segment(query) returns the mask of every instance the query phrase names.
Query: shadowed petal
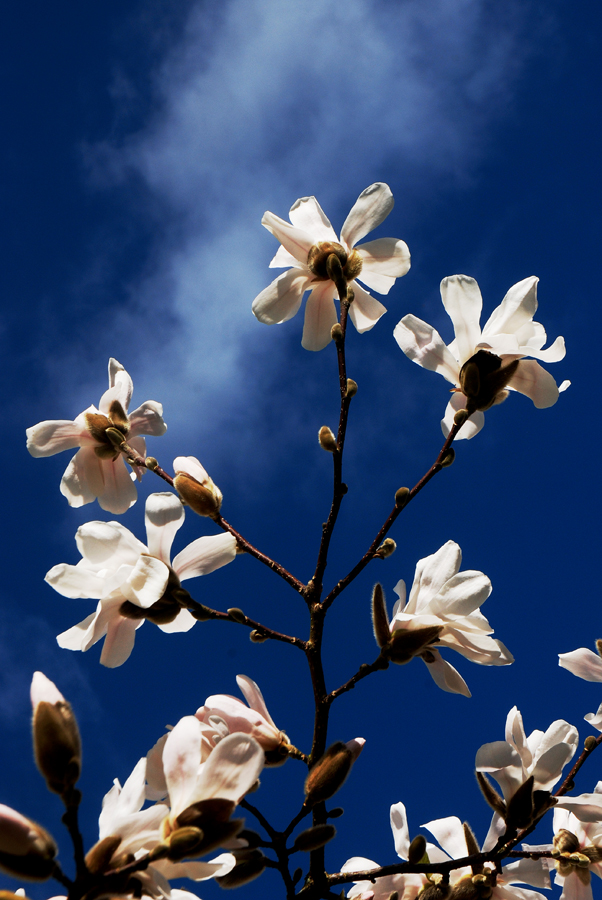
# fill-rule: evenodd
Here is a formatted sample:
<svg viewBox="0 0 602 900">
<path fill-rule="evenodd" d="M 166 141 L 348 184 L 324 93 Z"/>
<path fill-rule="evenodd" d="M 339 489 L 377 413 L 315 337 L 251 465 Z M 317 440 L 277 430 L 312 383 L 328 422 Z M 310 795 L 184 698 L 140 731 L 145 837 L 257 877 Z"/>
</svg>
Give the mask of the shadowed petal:
<svg viewBox="0 0 602 900">
<path fill-rule="evenodd" d="M 306 305 L 302 344 L 305 350 L 318 351 L 324 348 L 331 340 L 331 328 L 338 320 L 334 300 L 336 289 L 332 281 L 326 281 L 318 284 L 312 291 L 307 301 Z"/>
<path fill-rule="evenodd" d="M 313 239 L 313 243 L 325 241 L 339 241 L 332 226 L 315 197 L 311 196 L 298 199 L 290 209 L 289 218 L 293 225 L 307 233 Z"/>
<path fill-rule="evenodd" d="M 195 625 L 197 621 L 187 609 L 182 609 L 177 615 L 175 619 L 171 622 L 158 625 L 161 630 L 166 633 L 183 633 L 187 632 Z"/>
<path fill-rule="evenodd" d="M 223 738 L 212 752 L 201 771 L 195 791 L 195 799 L 223 798 L 237 803 L 249 790 L 256 781 L 263 768 L 265 758 L 263 750 L 257 741 L 247 735 L 236 733 Z M 200 728 L 200 723 L 195 719 Z"/>
<path fill-rule="evenodd" d="M 389 215 L 394 205 L 394 199 L 389 187 L 383 183 L 374 183 L 361 193 L 346 219 L 341 231 L 341 240 L 350 250 L 363 237 L 378 226 Z"/>
<path fill-rule="evenodd" d="M 373 297 L 360 286 L 357 282 L 353 282 L 352 287 L 354 294 L 354 299 L 349 308 L 349 315 L 358 332 L 361 333 L 371 329 L 384 314 L 387 310 L 377 299 Z"/>
<path fill-rule="evenodd" d="M 120 403 L 126 413 L 127 412 L 133 391 L 133 383 L 131 378 L 122 365 L 116 359 L 111 358 L 108 365 L 109 379 L 109 389 L 102 395 L 99 405 L 100 411 L 105 414 L 109 411 L 111 403 L 116 400 Z"/>
<path fill-rule="evenodd" d="M 362 260 L 362 269 L 359 278 L 369 287 L 383 294 L 387 294 L 397 278 L 406 274 L 410 267 L 410 252 L 404 241 L 393 238 L 382 238 L 377 240 L 363 244 L 356 249 Z"/>
<path fill-rule="evenodd" d="M 311 278 L 307 271 L 293 268 L 279 276 L 254 299 L 252 306 L 252 310 L 257 319 L 264 324 L 279 324 L 292 318 L 299 310 L 304 292 L 309 289 Z"/>
<path fill-rule="evenodd" d="M 131 430 L 128 437 L 134 437 L 141 434 L 156 436 L 161 436 L 166 432 L 167 426 L 162 418 L 163 410 L 162 404 L 150 400 L 145 402 L 128 416 Z"/>
<path fill-rule="evenodd" d="M 434 662 L 425 662 L 429 672 L 438 687 L 445 691 L 460 694 L 467 697 L 471 697 L 471 693 L 466 683 L 462 677 L 453 666 L 443 659 L 438 651 L 431 648 L 429 652 L 435 657 Z"/>
<path fill-rule="evenodd" d="M 62 451 L 79 447 L 83 438 L 89 436 L 85 428 L 75 422 L 66 420 L 47 420 L 27 429 L 27 448 L 30 454 L 35 457 L 51 456 Z"/>
<path fill-rule="evenodd" d="M 559 394 L 559 390 L 553 377 L 535 361 L 523 359 L 519 361 L 518 368 L 508 383 L 509 387 L 531 398 L 536 408 L 549 408 L 557 402 Z"/>
<path fill-rule="evenodd" d="M 539 279 L 534 276 L 529 276 L 511 287 L 500 304 L 493 312 L 483 329 L 483 338 L 499 333 L 511 334 L 515 333 L 526 324 L 531 321 L 537 309 L 537 284 Z"/>
<path fill-rule="evenodd" d="M 398 324 L 394 331 L 394 337 L 405 355 L 414 362 L 427 369 L 437 372 L 442 375 L 450 382 L 455 385 L 459 385 L 459 366 L 457 361 L 452 355 L 436 330 L 425 322 L 410 314 L 405 316 Z"/>
<path fill-rule="evenodd" d="M 185 517 L 185 512 L 180 500 L 175 494 L 168 492 L 158 492 L 150 495 L 146 501 L 145 514 L 145 519 L 149 554 L 163 561 L 166 565 L 170 565 L 170 551 L 176 533 L 183 524 Z"/>
<path fill-rule="evenodd" d="M 294 256 L 297 260 L 305 265 L 311 248 L 315 242 L 310 235 L 306 231 L 287 222 L 279 217 L 268 211 L 262 218 L 262 225 L 276 237 L 289 253 Z"/>
<path fill-rule="evenodd" d="M 454 423 L 454 415 L 460 409 L 466 408 L 467 400 L 464 394 L 458 392 L 454 392 L 446 408 L 444 417 L 441 421 L 441 426 L 444 437 L 448 436 Z M 483 428 L 485 419 L 483 411 L 476 411 L 469 417 L 459 430 L 454 440 L 470 439 L 476 435 Z"/>
<path fill-rule="evenodd" d="M 559 654 L 559 665 L 578 677 L 591 682 L 598 682 L 602 681 L 602 660 L 599 655 L 586 648 L 581 648 L 571 652 Z"/>
<path fill-rule="evenodd" d="M 476 346 L 481 339 L 480 318 L 482 307 L 482 298 L 477 282 L 472 278 L 462 275 L 455 275 L 443 279 L 441 283 L 441 293 L 443 304 L 452 321 L 455 332 L 455 343 L 458 353 L 458 360 L 461 365 L 474 355 Z"/>
<path fill-rule="evenodd" d="M 234 560 L 236 555 L 236 540 L 230 533 L 211 536 L 205 536 L 197 539 L 190 544 L 174 558 L 172 566 L 179 578 L 183 580 L 207 574 Z"/>
</svg>

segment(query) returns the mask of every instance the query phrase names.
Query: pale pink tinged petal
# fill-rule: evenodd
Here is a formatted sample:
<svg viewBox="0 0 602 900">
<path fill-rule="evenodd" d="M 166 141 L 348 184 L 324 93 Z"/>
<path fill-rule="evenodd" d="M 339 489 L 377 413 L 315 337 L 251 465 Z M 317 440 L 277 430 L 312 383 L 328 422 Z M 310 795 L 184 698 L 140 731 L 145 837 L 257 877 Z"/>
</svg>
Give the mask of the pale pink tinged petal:
<svg viewBox="0 0 602 900">
<path fill-rule="evenodd" d="M 564 720 L 555 720 L 541 737 L 537 747 L 537 755 L 539 756 L 545 752 L 550 748 L 562 742 L 568 744 L 572 749 L 572 753 L 576 751 L 579 741 L 579 736 L 576 728 Z M 529 741 L 532 739 L 530 735 Z"/>
<path fill-rule="evenodd" d="M 345 862 L 340 871 L 344 873 L 358 871 L 365 871 L 372 869 L 379 868 L 380 864 L 366 858 L 358 857 L 352 857 Z"/>
<path fill-rule="evenodd" d="M 498 813 L 494 812 L 492 818 L 490 826 L 482 846 L 483 853 L 491 850 L 496 845 L 498 840 L 506 831 L 506 826 L 504 820 Z"/>
<path fill-rule="evenodd" d="M 566 348 L 563 336 L 559 336 L 550 347 L 544 350 L 540 349 L 533 349 L 529 348 L 527 353 L 527 347 L 522 348 L 526 355 L 531 356 L 546 363 L 556 362 L 562 360 L 566 354 Z"/>
<path fill-rule="evenodd" d="M 208 574 L 234 560 L 236 556 L 236 539 L 228 533 L 212 536 L 205 536 L 197 539 L 190 544 L 174 558 L 172 566 L 178 577 L 182 580 Z"/>
<path fill-rule="evenodd" d="M 330 280 L 318 284 L 312 291 L 307 301 L 306 305 L 302 344 L 304 349 L 312 351 L 318 351 L 324 348 L 331 340 L 331 328 L 338 320 L 333 297 L 336 292 L 334 285 Z"/>
<path fill-rule="evenodd" d="M 376 183 L 371 185 L 361 193 L 347 217 L 341 231 L 341 241 L 351 248 L 368 233 L 376 228 L 389 215 L 394 205 L 393 195 L 388 185 L 381 183 Z"/>
<path fill-rule="evenodd" d="M 145 609 L 150 607 L 162 597 L 166 589 L 170 571 L 168 566 L 160 560 L 147 555 L 140 555 L 131 573 L 127 579 L 121 586 L 121 592 L 126 599 L 138 606 Z"/>
<path fill-rule="evenodd" d="M 447 615 L 456 615 L 467 616 L 485 602 L 491 593 L 492 587 L 489 578 L 480 572 L 469 570 L 458 573 L 445 582 L 433 600 L 431 608 L 433 612 L 439 611 Z"/>
<path fill-rule="evenodd" d="M 398 598 L 393 607 L 391 621 L 393 621 L 398 613 L 404 610 L 406 602 L 406 585 L 404 580 L 400 579 L 394 588 L 394 592 L 397 594 Z"/>
<path fill-rule="evenodd" d="M 27 448 L 30 454 L 35 457 L 51 456 L 62 451 L 79 447 L 85 430 L 76 422 L 65 420 L 48 420 L 26 429 L 27 441 Z"/>
<path fill-rule="evenodd" d="M 507 742 L 514 744 L 521 757 L 525 766 L 531 765 L 532 759 L 531 750 L 527 741 L 522 715 L 515 705 L 509 712 L 506 719 L 505 728 L 505 738 Z M 542 732 L 538 733 L 543 736 Z"/>
<path fill-rule="evenodd" d="M 519 361 L 517 370 L 508 383 L 509 387 L 531 398 L 537 409 L 552 407 L 558 400 L 559 392 L 554 378 L 534 360 L 523 360 Z"/>
<path fill-rule="evenodd" d="M 332 226 L 315 197 L 311 196 L 298 199 L 290 209 L 289 217 L 292 224 L 305 232 L 313 239 L 313 243 L 325 241 L 339 241 Z"/>
<path fill-rule="evenodd" d="M 452 321 L 456 336 L 455 340 L 461 365 L 474 355 L 476 346 L 481 339 L 480 318 L 482 307 L 482 297 L 477 283 L 474 279 L 464 275 L 455 275 L 443 279 L 441 283 L 441 293 L 443 304 Z"/>
<path fill-rule="evenodd" d="M 404 860 L 408 860 L 408 855 L 410 843 L 409 830 L 407 819 L 406 808 L 402 802 L 398 802 L 390 807 L 390 822 L 393 834 L 395 850 L 398 856 Z"/>
<path fill-rule="evenodd" d="M 444 417 L 441 421 L 441 426 L 444 437 L 447 438 L 454 423 L 454 417 L 456 412 L 460 409 L 466 408 L 467 399 L 464 394 L 455 391 L 452 395 L 446 409 Z M 454 440 L 471 439 L 483 428 L 485 420 L 483 411 L 475 411 L 466 421 L 459 430 Z"/>
<path fill-rule="evenodd" d="M 266 212 L 262 219 L 262 224 L 276 237 L 289 253 L 290 253 L 301 263 L 306 264 L 309 252 L 315 242 L 310 234 L 303 230 L 292 225 L 270 212 Z"/>
<path fill-rule="evenodd" d="M 170 552 L 175 535 L 184 522 L 185 512 L 179 497 L 169 491 L 150 494 L 146 501 L 145 514 L 145 521 L 149 554 L 163 561 L 166 565 L 170 565 Z"/>
<path fill-rule="evenodd" d="M 443 587 L 446 582 L 459 572 L 462 556 L 461 549 L 456 542 L 449 540 L 434 553 L 418 561 L 407 611 L 422 613 L 431 612 L 427 606 Z"/>
<path fill-rule="evenodd" d="M 410 267 L 411 262 L 409 250 L 404 241 L 393 238 L 382 238 L 361 245 L 357 248 L 357 252 L 362 260 L 362 270 L 358 277 L 370 287 L 380 293 L 387 294 L 394 283 L 395 279 L 406 274 Z"/>
<path fill-rule="evenodd" d="M 595 793 L 589 793 L 580 795 L 576 797 L 564 797 L 558 798 L 557 806 L 570 812 L 580 821 L 587 823 L 600 823 L 602 819 L 602 795 Z"/>
<path fill-rule="evenodd" d="M 172 879 L 185 877 L 195 881 L 202 881 L 223 876 L 232 870 L 237 862 L 234 855 L 230 853 L 223 853 L 212 860 L 205 862 L 195 860 L 177 863 L 171 863 L 166 860 L 161 862 L 161 869 L 166 878 Z M 171 900 L 178 900 L 173 895 L 186 894 L 188 898 L 195 896 L 187 892 L 171 889 Z"/>
<path fill-rule="evenodd" d="M 451 816 L 426 823 L 420 826 L 430 831 L 443 849 L 452 859 L 459 859 L 468 855 L 466 840 L 462 823 L 457 817 Z"/>
<path fill-rule="evenodd" d="M 244 675 L 237 675 L 236 680 L 239 688 L 243 694 L 250 708 L 257 712 L 271 724 L 276 727 L 269 713 L 261 691 L 257 684 L 250 678 Z"/>
<path fill-rule="evenodd" d="M 365 745 L 366 741 L 364 738 L 358 737 L 344 743 L 347 749 L 351 751 L 353 759 L 352 760 L 353 762 L 357 760 L 363 749 Z"/>
<path fill-rule="evenodd" d="M 265 717 L 255 710 L 248 707 L 236 698 L 229 695 L 212 695 L 206 699 L 205 704 L 202 708 L 204 717 L 208 718 L 217 716 L 226 723 L 227 728 L 230 733 L 237 733 L 252 734 L 259 739 L 255 731 L 264 732 L 263 736 L 273 738 L 275 726 L 266 729 Z M 198 718 L 201 710 L 197 710 Z"/>
<path fill-rule="evenodd" d="M 477 771 L 494 773 L 500 769 L 509 767 L 522 768 L 521 758 L 517 750 L 506 741 L 497 741 L 483 744 L 477 752 L 475 760 L 475 767 Z"/>
<path fill-rule="evenodd" d="M 280 324 L 291 319 L 299 311 L 304 292 L 310 288 L 311 276 L 306 272 L 293 268 L 279 276 L 254 299 L 252 306 L 252 310 L 257 319 L 264 324 Z"/>
<path fill-rule="evenodd" d="M 76 534 L 76 544 L 82 556 L 91 566 L 99 567 L 110 566 L 116 568 L 122 564 L 134 565 L 141 553 L 148 553 L 148 548 L 141 542 L 124 526 L 118 522 L 91 521 L 80 526 Z"/>
<path fill-rule="evenodd" d="M 174 471 L 177 475 L 181 473 L 188 475 L 196 480 L 201 484 L 209 478 L 208 473 L 197 458 L 191 456 L 185 457 L 181 456 L 174 459 L 173 464 Z"/>
<path fill-rule="evenodd" d="M 163 405 L 155 401 L 145 401 L 142 405 L 132 412 L 128 417 L 130 425 L 130 429 L 129 438 L 134 437 L 142 434 L 156 436 L 161 436 L 166 432 L 167 426 L 162 418 L 163 412 Z"/>
<path fill-rule="evenodd" d="M 126 468 L 125 460 L 120 456 L 116 461 L 103 461 L 102 466 L 104 481 L 104 488 L 98 496 L 98 502 L 102 509 L 117 514 L 125 513 L 137 500 L 137 490 L 130 476 L 130 470 Z"/>
<path fill-rule="evenodd" d="M 507 887 L 499 883 L 493 890 L 492 900 L 547 900 L 546 896 L 538 892 L 529 889 L 512 886 Z"/>
<path fill-rule="evenodd" d="M 75 651 L 83 651 L 89 636 L 90 629 L 96 618 L 97 613 L 92 613 L 89 617 L 57 636 L 57 644 L 63 649 L 69 649 Z"/>
<path fill-rule="evenodd" d="M 127 412 L 133 391 L 133 383 L 131 378 L 122 365 L 115 359 L 111 358 L 108 365 L 109 381 L 109 389 L 102 395 L 99 405 L 99 409 L 106 414 L 109 410 L 111 403 L 115 400 L 119 401 L 125 411 Z"/>
<path fill-rule="evenodd" d="M 45 576 L 45 581 L 59 593 L 64 596 L 74 599 L 84 598 L 97 600 L 101 598 L 103 590 L 103 578 L 98 576 L 82 567 L 65 564 L 59 564 L 51 569 Z"/>
<path fill-rule="evenodd" d="M 471 693 L 465 681 L 455 668 L 442 658 L 437 650 L 432 649 L 429 651 L 435 658 L 433 662 L 425 662 L 431 676 L 439 688 L 445 691 L 470 697 Z"/>
<path fill-rule="evenodd" d="M 535 781 L 534 789 L 543 790 L 550 790 L 558 780 L 566 763 L 571 759 L 574 754 L 574 749 L 566 744 L 562 743 L 549 748 L 538 760 L 531 773 L 534 777 Z"/>
<path fill-rule="evenodd" d="M 36 671 L 33 676 L 30 691 L 30 698 L 34 710 L 38 703 L 44 701 L 53 704 L 60 702 L 65 702 L 65 698 L 60 692 L 54 683 L 49 679 L 41 671 Z"/>
<path fill-rule="evenodd" d="M 602 704 L 601 704 L 596 714 L 592 713 L 589 713 L 584 717 L 588 724 L 600 731 L 602 731 Z"/>
<path fill-rule="evenodd" d="M 561 877 L 556 873 L 555 884 L 563 883 L 563 892 L 559 900 L 594 900 L 591 883 L 585 886 L 575 872 L 572 872 L 568 875 L 563 877 L 562 883 Z"/>
<path fill-rule="evenodd" d="M 269 264 L 269 268 L 301 267 L 307 270 L 307 267 L 293 256 L 281 245 L 278 249 L 275 255 Z"/>
<path fill-rule="evenodd" d="M 387 311 L 385 307 L 376 299 L 363 289 L 357 282 L 353 282 L 352 287 L 354 294 L 354 299 L 349 308 L 349 315 L 354 325 L 359 333 L 363 333 L 371 329 Z"/>
<path fill-rule="evenodd" d="M 195 625 L 197 621 L 188 610 L 182 608 L 173 621 L 168 623 L 157 625 L 164 633 L 184 633 L 189 631 Z"/>
<path fill-rule="evenodd" d="M 124 618 L 120 616 L 114 616 L 110 620 L 99 662 L 106 667 L 113 668 L 121 666 L 129 657 L 133 649 L 135 640 L 135 632 L 141 623 L 135 620 Z"/>
<path fill-rule="evenodd" d="M 70 506 L 79 507 L 93 501 L 104 488 L 104 483 L 101 460 L 95 455 L 93 447 L 87 446 L 81 448 L 74 456 L 67 467 L 60 483 L 60 491 L 66 498 Z"/>
<path fill-rule="evenodd" d="M 264 765 L 265 755 L 259 743 L 249 736 L 242 734 L 231 734 L 220 741 L 203 766 L 195 790 L 195 800 L 208 799 L 215 797 L 238 802 L 249 790 L 256 781 Z"/>
<path fill-rule="evenodd" d="M 591 682 L 598 682 L 602 681 L 602 660 L 599 655 L 586 648 L 581 648 L 570 652 L 559 654 L 559 665 L 578 677 Z"/>
<path fill-rule="evenodd" d="M 519 282 L 510 288 L 501 303 L 493 312 L 483 329 L 483 337 L 501 333 L 515 333 L 532 319 L 537 309 L 537 283 L 539 279 L 534 275 Z"/>
<path fill-rule="evenodd" d="M 186 716 L 181 719 L 167 737 L 163 751 L 163 766 L 170 799 L 172 818 L 176 818 L 181 812 L 198 799 L 192 795 L 197 779 L 201 758 L 201 740 L 202 734 L 200 722 L 193 716 Z"/>
<path fill-rule="evenodd" d="M 437 331 L 425 322 L 412 315 L 406 315 L 398 324 L 394 331 L 394 337 L 401 349 L 410 360 L 425 368 L 436 372 L 440 374 L 453 384 L 459 385 L 459 365 L 443 342 Z"/>
</svg>

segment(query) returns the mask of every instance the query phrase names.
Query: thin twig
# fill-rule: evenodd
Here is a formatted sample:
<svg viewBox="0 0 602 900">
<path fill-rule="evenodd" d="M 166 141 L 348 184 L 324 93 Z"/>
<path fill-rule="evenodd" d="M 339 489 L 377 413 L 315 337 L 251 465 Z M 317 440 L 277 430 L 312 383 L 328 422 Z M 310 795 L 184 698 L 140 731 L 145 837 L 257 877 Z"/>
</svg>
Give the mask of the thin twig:
<svg viewBox="0 0 602 900">
<path fill-rule="evenodd" d="M 346 692 L 354 688 L 357 683 L 364 678 L 374 672 L 388 668 L 388 662 L 385 656 L 381 653 L 372 664 L 362 663 L 357 672 L 345 683 L 338 688 L 334 690 L 328 695 L 327 700 L 330 703 Z"/>
<path fill-rule="evenodd" d="M 226 622 L 235 622 L 258 632 L 266 638 L 286 643 L 299 648 L 305 651 L 307 646 L 306 642 L 299 638 L 281 633 L 269 628 L 261 623 L 250 618 L 239 610 L 234 616 L 227 612 L 218 611 L 197 602 L 191 598 L 185 602 L 187 607 L 190 611 L 199 613 L 199 620 L 214 620 Z M 238 615 L 239 611 L 242 615 Z"/>
<path fill-rule="evenodd" d="M 281 565 L 260 551 L 251 544 L 231 525 L 219 514 L 219 513 L 213 518 L 217 525 L 234 536 L 240 548 L 267 566 L 284 580 L 299 593 L 302 594 L 306 591 L 306 585 L 290 573 Z"/>
</svg>

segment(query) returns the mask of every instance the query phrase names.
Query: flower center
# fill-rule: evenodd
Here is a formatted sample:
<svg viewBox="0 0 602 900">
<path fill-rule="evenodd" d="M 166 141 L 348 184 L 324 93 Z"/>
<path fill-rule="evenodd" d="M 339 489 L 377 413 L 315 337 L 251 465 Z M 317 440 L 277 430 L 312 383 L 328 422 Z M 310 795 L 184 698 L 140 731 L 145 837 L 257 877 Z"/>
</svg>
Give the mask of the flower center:
<svg viewBox="0 0 602 900">
<path fill-rule="evenodd" d="M 504 366 L 501 358 L 491 352 L 481 349 L 462 365 L 459 376 L 460 388 L 467 398 L 467 410 L 472 413 L 478 410 L 484 411 L 507 398 L 508 394 L 505 388 L 517 370 L 519 360 L 512 360 Z"/>
<path fill-rule="evenodd" d="M 349 282 L 355 279 L 362 270 L 362 259 L 357 251 L 353 249 L 349 255 L 339 242 L 320 242 L 312 246 L 308 254 L 307 264 L 310 270 L 317 280 L 324 281 L 330 280 L 327 265 L 328 257 L 334 254 L 339 260 L 345 280 Z"/>
<path fill-rule="evenodd" d="M 119 400 L 113 400 L 110 406 L 108 416 L 98 413 L 86 413 L 85 417 L 87 430 L 99 446 L 94 448 L 96 455 L 101 459 L 115 461 L 120 454 L 114 443 L 107 434 L 107 428 L 115 429 L 123 435 L 123 440 L 127 438 L 130 428 L 127 416 Z"/>
</svg>

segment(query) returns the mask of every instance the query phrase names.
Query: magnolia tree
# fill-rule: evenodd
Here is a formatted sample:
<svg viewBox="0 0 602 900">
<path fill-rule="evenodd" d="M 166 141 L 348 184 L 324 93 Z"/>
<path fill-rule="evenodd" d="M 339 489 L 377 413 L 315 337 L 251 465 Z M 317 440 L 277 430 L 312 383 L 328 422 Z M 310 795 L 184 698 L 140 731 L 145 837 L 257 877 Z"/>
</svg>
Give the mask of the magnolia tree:
<svg viewBox="0 0 602 900">
<path fill-rule="evenodd" d="M 101 664 L 110 668 L 130 664 L 137 630 L 148 620 L 166 634 L 190 631 L 198 621 L 223 620 L 248 631 L 251 642 L 278 641 L 306 661 L 313 688 L 314 714 L 312 743 L 302 747 L 273 721 L 259 686 L 244 674 L 236 680 L 246 702 L 227 694 L 215 694 L 161 735 L 122 785 L 116 780 L 103 800 L 97 843 L 86 848 L 78 823 L 81 740 L 75 714 L 58 687 L 39 671 L 32 676 L 34 758 L 49 790 L 60 796 L 75 865 L 59 861 L 56 837 L 15 809 L 0 805 L 0 868 L 15 878 L 15 892 L 23 880 L 57 882 L 49 892 L 77 900 L 111 897 L 184 898 L 196 896 L 170 882 L 215 880 L 223 889 L 242 886 L 271 868 L 281 875 L 285 896 L 314 900 L 344 896 L 366 900 L 536 899 L 556 881 L 564 898 L 592 898 L 592 875 L 602 877 L 602 783 L 576 786 L 581 768 L 602 739 L 591 734 L 580 747 L 577 728 L 561 719 L 527 736 L 517 707 L 507 715 L 505 739 L 481 745 L 474 764 L 484 803 L 491 808 L 491 824 L 483 842 L 455 815 L 410 826 L 403 801 L 391 805 L 392 853 L 387 865 L 341 852 L 338 869 L 328 870 L 323 847 L 337 836 L 334 821 L 344 812 L 332 802 L 362 751 L 364 739 L 330 734 L 329 717 L 336 701 L 373 673 L 420 658 L 440 690 L 470 697 L 468 685 L 447 658 L 450 650 L 481 666 L 507 666 L 514 660 L 481 611 L 492 589 L 485 573 L 462 568 L 461 548 L 452 539 L 417 562 L 410 590 L 399 580 L 391 611 L 379 583 L 371 595 L 376 657 L 333 687 L 326 682 L 323 636 L 327 614 L 363 570 L 396 551 L 390 530 L 425 486 L 454 461 L 454 443 L 474 437 L 483 426 L 486 412 L 519 391 L 539 409 L 554 405 L 569 383 L 558 384 L 542 365 L 564 358 L 564 340 L 559 336 L 549 347 L 543 326 L 535 321 L 537 278 L 515 283 L 481 328 L 482 298 L 475 279 L 454 274 L 441 282 L 441 298 L 456 335 L 448 346 L 433 327 L 410 313 L 397 324 L 393 336 L 409 360 L 444 377 L 452 389 L 442 420 L 443 442 L 439 454 L 413 487 L 398 487 L 391 510 L 360 559 L 352 559 L 328 593 L 323 586 L 331 542 L 347 487 L 342 473 L 347 426 L 358 384 L 347 376 L 346 337 L 349 320 L 361 334 L 374 328 L 386 309 L 366 288 L 385 295 L 410 267 L 409 248 L 397 238 L 363 239 L 392 211 L 393 199 L 389 186 L 377 182 L 361 193 L 337 235 L 314 196 L 296 200 L 286 221 L 267 211 L 262 223 L 281 244 L 270 265 L 285 270 L 253 300 L 253 313 L 265 325 L 284 323 L 297 313 L 307 292 L 302 341 L 305 350 L 336 353 L 341 408 L 336 433 L 325 425 L 318 432 L 319 445 L 333 457 L 332 499 L 311 578 L 306 583 L 253 545 L 221 515 L 222 494 L 197 458 L 180 456 L 169 466 L 146 454 L 145 436 L 159 437 L 166 431 L 161 403 L 149 400 L 131 412 L 132 380 L 119 361 L 109 360 L 109 389 L 72 421 L 44 421 L 27 430 L 28 449 L 35 458 L 73 450 L 59 489 L 73 508 L 97 501 L 102 509 L 121 517 L 137 500 L 136 483 L 148 470 L 163 488 L 146 499 L 146 535 L 135 535 L 120 521 L 88 521 L 75 534 L 81 560 L 75 565 L 58 563 L 46 575 L 47 584 L 64 597 L 93 601 L 84 619 L 57 636 L 60 648 L 84 652 L 102 640 Z M 243 552 L 270 569 L 307 608 L 309 627 L 304 634 L 283 633 L 237 609 L 195 601 L 193 580 L 232 563 Z M 305 770 L 305 789 L 280 830 L 261 811 L 261 794 L 271 789 L 268 768 L 286 763 Z M 586 648 L 562 655 L 559 663 L 581 678 L 602 682 L 602 658 Z M 212 520 L 220 533 L 200 536 L 172 558 L 171 545 L 187 514 Z M 531 846 L 526 839 L 544 818 L 548 843 Z M 602 708 L 586 718 L 602 732 Z M 408 364 L 406 378 L 424 376 Z"/>
</svg>

